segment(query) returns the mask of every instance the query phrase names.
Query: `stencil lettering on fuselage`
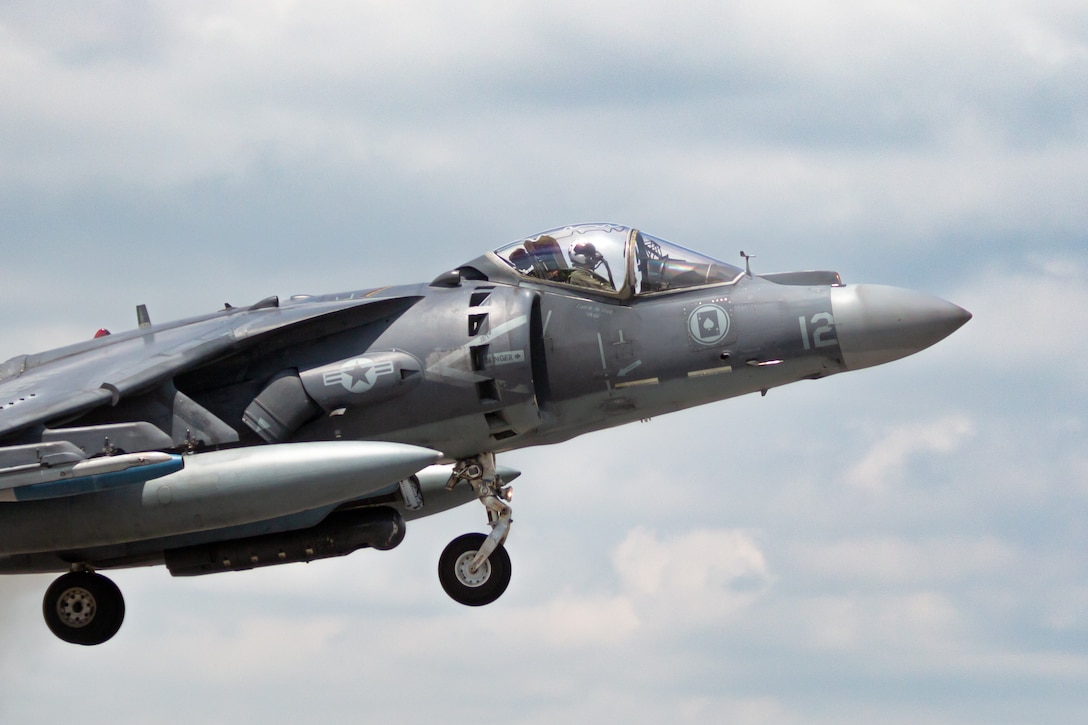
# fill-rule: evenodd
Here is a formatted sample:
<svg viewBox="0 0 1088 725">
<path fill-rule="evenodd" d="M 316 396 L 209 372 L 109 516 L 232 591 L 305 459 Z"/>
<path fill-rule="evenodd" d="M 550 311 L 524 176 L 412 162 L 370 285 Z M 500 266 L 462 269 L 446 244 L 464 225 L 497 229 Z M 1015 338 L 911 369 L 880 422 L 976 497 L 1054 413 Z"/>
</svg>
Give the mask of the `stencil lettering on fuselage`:
<svg viewBox="0 0 1088 725">
<path fill-rule="evenodd" d="M 494 353 L 488 357 L 491 364 L 496 366 L 508 364 L 524 363 L 526 359 L 525 350 L 515 350 L 513 351 Z"/>
</svg>

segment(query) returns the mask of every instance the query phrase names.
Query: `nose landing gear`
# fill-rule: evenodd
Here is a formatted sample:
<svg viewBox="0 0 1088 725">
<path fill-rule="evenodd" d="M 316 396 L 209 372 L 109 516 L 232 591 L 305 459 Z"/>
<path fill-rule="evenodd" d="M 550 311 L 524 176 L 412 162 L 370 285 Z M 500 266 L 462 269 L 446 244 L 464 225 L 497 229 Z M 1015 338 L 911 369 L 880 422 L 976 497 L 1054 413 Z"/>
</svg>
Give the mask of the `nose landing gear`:
<svg viewBox="0 0 1088 725">
<path fill-rule="evenodd" d="M 43 613 L 47 626 L 59 638 L 70 643 L 90 646 L 100 644 L 112 638 L 120 628 L 125 614 L 124 598 L 117 586 L 109 579 L 86 569 L 78 569 L 56 579 L 47 590 L 43 599 Z"/>
<path fill-rule="evenodd" d="M 471 485 L 487 511 L 488 522 L 492 529 L 490 534 L 469 533 L 454 539 L 444 550 L 439 561 L 439 578 L 445 592 L 456 601 L 467 606 L 481 606 L 493 602 L 503 594 L 509 583 L 512 572 L 510 558 L 503 545 L 508 535 L 512 521 L 512 510 L 507 503 L 512 496 L 512 489 L 503 483 L 495 468 L 495 458 L 492 452 L 457 462 L 446 488 L 451 489 L 463 481 Z"/>
</svg>

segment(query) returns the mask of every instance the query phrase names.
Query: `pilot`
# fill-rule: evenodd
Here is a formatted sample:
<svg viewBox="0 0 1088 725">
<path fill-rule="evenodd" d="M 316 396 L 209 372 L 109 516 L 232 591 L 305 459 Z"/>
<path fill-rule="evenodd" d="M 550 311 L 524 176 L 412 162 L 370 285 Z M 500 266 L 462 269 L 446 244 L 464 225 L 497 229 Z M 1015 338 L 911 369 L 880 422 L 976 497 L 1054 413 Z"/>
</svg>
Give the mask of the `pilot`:
<svg viewBox="0 0 1088 725">
<path fill-rule="evenodd" d="M 604 262 L 607 270 L 607 264 L 601 254 L 591 242 L 577 242 L 570 247 L 570 257 L 572 268 L 568 280 L 570 284 L 599 290 L 614 291 L 614 285 L 594 271 Z"/>
</svg>

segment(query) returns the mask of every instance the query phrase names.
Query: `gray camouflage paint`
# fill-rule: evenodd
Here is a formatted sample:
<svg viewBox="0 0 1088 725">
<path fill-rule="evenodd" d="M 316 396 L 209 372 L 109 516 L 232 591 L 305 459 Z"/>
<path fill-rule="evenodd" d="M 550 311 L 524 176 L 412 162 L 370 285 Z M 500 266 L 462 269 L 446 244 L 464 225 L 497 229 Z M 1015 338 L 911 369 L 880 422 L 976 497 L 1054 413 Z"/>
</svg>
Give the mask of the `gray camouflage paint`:
<svg viewBox="0 0 1088 725">
<path fill-rule="evenodd" d="M 175 323 L 148 327 L 34 356 L 21 356 L 0 366 L 0 393 L 13 401 L 0 412 L 0 440 L 12 445 L 69 439 L 85 448 L 99 431 L 125 432 L 131 444 L 190 453 L 194 468 L 229 449 L 289 451 L 280 463 L 301 471 L 287 505 L 260 505 L 279 497 L 259 464 L 239 469 L 232 494 L 215 500 L 190 492 L 196 507 L 119 505 L 120 500 L 161 502 L 163 479 L 124 489 L 35 502 L 0 503 L 0 572 L 64 570 L 73 562 L 113 566 L 161 563 L 164 550 L 313 527 L 343 502 L 392 506 L 407 520 L 473 500 L 467 487 L 446 491 L 447 469 L 422 470 L 438 456 L 444 464 L 486 453 L 559 442 L 582 434 L 706 403 L 896 359 L 935 343 L 969 319 L 969 314 L 952 304 L 906 290 L 868 285 L 842 286 L 833 272 L 754 276 L 739 270 L 726 282 L 633 294 L 633 251 L 625 281 L 615 293 L 597 291 L 520 274 L 496 254 L 487 254 L 430 283 L 293 299 L 282 307 L 274 300 Z M 364 450 L 352 464 L 364 480 L 353 489 L 331 487 L 323 465 L 286 442 L 383 441 L 405 444 L 399 452 Z M 408 509 L 394 482 L 416 472 L 423 481 L 424 508 Z M 169 476 L 185 487 L 189 472 Z M 40 534 L 60 527 L 65 536 Z M 630 229 L 629 250 L 639 235 Z"/>
</svg>

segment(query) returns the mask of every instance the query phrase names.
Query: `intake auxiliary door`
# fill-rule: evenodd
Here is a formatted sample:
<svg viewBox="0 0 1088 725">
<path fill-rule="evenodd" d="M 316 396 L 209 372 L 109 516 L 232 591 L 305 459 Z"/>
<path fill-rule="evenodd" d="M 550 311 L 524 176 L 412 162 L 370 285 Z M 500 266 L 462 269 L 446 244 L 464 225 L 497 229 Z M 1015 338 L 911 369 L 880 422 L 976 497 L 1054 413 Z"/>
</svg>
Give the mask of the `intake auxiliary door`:
<svg viewBox="0 0 1088 725">
<path fill-rule="evenodd" d="M 547 389 L 541 332 L 539 295 L 531 291 L 517 288 L 482 285 L 471 291 L 467 322 L 469 362 L 475 381 L 476 392 L 492 438 L 500 441 L 534 429 L 540 424 L 540 392 Z"/>
</svg>

